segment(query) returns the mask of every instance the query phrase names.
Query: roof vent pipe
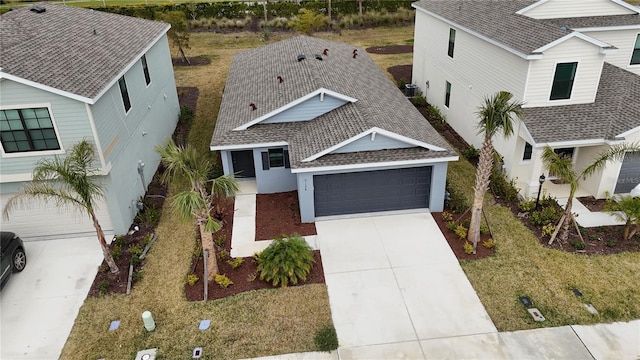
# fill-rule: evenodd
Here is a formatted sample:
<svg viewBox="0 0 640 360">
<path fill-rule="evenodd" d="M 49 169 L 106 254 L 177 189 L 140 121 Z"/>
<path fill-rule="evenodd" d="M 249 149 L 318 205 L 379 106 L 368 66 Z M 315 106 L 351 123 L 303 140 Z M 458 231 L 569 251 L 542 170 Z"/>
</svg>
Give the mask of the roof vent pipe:
<svg viewBox="0 0 640 360">
<path fill-rule="evenodd" d="M 37 6 L 33 6 L 30 10 L 31 11 L 38 14 L 46 12 L 46 8 L 42 6 L 36 5 Z"/>
<path fill-rule="evenodd" d="M 278 83 L 282 83 L 284 81 L 282 76 L 277 76 Z"/>
</svg>

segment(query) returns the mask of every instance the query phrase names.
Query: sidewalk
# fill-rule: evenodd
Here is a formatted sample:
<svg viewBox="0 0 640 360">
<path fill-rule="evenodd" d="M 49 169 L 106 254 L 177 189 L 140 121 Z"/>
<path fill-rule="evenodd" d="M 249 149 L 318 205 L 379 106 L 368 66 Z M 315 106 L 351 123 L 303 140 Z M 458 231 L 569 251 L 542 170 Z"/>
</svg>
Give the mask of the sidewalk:
<svg viewBox="0 0 640 360">
<path fill-rule="evenodd" d="M 591 227 L 607 226 L 624 225 L 624 222 L 618 220 L 606 212 L 592 212 L 586 207 L 576 198 L 573 198 L 572 212 L 576 214 L 575 218 L 579 225 L 586 228 Z M 558 204 L 564 208 L 566 205 L 568 198 L 558 198 L 557 200 Z"/>
</svg>

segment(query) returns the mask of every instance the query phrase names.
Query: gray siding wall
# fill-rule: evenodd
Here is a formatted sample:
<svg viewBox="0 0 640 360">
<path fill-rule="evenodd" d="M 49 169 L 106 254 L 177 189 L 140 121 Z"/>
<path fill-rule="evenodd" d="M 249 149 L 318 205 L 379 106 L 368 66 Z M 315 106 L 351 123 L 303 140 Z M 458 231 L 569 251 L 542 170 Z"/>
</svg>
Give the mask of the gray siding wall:
<svg viewBox="0 0 640 360">
<path fill-rule="evenodd" d="M 323 101 L 320 100 L 320 94 L 314 97 L 292 107 L 261 122 L 264 123 L 276 123 L 302 121 L 308 121 L 339 107 L 345 104 L 346 101 L 332 97 L 328 95 L 324 96 Z"/>
<path fill-rule="evenodd" d="M 49 107 L 52 118 L 58 131 L 59 140 L 63 149 L 68 149 L 75 143 L 85 138 L 93 143 L 93 137 L 84 103 L 49 92 L 28 86 L 3 78 L 0 82 L 0 105 L 3 109 L 12 108 L 26 108 L 45 105 Z M 1 173 L 3 177 L 7 175 L 30 175 L 37 161 L 43 157 L 42 152 L 33 152 L 28 156 L 8 157 L 2 156 Z M 46 155 L 45 158 L 53 158 L 53 155 Z M 6 193 L 3 189 L 1 193 Z"/>
<path fill-rule="evenodd" d="M 139 59 L 125 75 L 132 108 L 125 114 L 119 88 L 117 83 L 104 94 L 92 108 L 93 115 L 106 163 L 113 165 L 107 180 L 108 191 L 107 198 L 115 234 L 121 234 L 127 231 L 137 211 L 135 203 L 143 195 L 159 164 L 161 158 L 154 150 L 155 145 L 162 145 L 169 139 L 175 128 L 179 113 L 179 107 L 168 43 L 165 35 L 146 54 L 151 81 L 147 88 L 140 60 Z M 144 162 L 144 185 L 138 171 L 138 161 Z"/>
<path fill-rule="evenodd" d="M 354 172 L 376 170 L 411 167 L 412 166 L 388 166 L 384 167 L 375 167 L 352 170 L 330 171 L 325 171 L 310 173 L 297 173 L 297 185 L 301 219 L 302 222 L 315 222 L 315 213 L 313 176 L 317 175 Z M 432 174 L 430 200 L 429 207 L 430 211 L 438 212 L 443 210 L 444 204 L 445 186 L 448 163 L 421 164 L 413 167 L 428 166 L 432 166 Z"/>
<path fill-rule="evenodd" d="M 296 181 L 296 175 L 291 173 L 291 169 L 283 167 L 271 168 L 268 170 L 263 170 L 261 153 L 266 151 L 270 148 L 255 148 L 253 150 L 255 171 L 256 175 L 257 191 L 262 194 L 283 192 L 295 190 L 297 186 Z M 287 147 L 281 147 L 287 150 Z"/>
<path fill-rule="evenodd" d="M 332 152 L 333 153 L 345 153 L 363 151 L 370 151 L 388 149 L 407 148 L 415 146 L 413 145 L 381 135 L 377 134 L 372 142 L 371 138 L 371 134 L 350 143 Z"/>
</svg>

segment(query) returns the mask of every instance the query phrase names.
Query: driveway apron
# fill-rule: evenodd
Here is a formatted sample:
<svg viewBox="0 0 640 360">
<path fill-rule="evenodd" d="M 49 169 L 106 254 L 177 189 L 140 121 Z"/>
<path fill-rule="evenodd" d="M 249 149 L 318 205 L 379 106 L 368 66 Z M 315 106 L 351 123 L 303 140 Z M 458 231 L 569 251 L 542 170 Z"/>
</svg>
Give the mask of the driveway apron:
<svg viewBox="0 0 640 360">
<path fill-rule="evenodd" d="M 494 336 L 497 331 L 430 213 L 418 213 L 317 221 L 316 224 L 333 319 L 339 339 L 341 358 L 363 358 L 369 352 L 409 358 L 424 358 L 420 341 L 453 337 L 485 334 Z"/>
</svg>

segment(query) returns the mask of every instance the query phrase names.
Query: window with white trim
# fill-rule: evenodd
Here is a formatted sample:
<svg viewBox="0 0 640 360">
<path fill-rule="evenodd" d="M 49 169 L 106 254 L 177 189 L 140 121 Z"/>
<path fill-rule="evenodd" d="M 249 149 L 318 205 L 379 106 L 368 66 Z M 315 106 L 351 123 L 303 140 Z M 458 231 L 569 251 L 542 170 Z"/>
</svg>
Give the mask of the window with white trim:
<svg viewBox="0 0 640 360">
<path fill-rule="evenodd" d="M 125 111 L 126 112 L 130 111 L 131 105 L 131 104 L 126 83 L 124 76 L 123 76 L 118 81 L 121 94 Z"/>
<path fill-rule="evenodd" d="M 450 105 L 451 87 L 451 82 L 450 84 L 447 80 L 446 85 L 445 100 L 444 104 L 448 109 Z"/>
<path fill-rule="evenodd" d="M 283 167 L 285 166 L 284 157 L 284 149 L 280 148 L 276 149 L 270 149 L 268 150 L 269 160 L 269 166 L 270 168 L 279 167 Z"/>
<path fill-rule="evenodd" d="M 557 63 L 550 96 L 550 100 L 555 100 L 570 99 L 573 85 L 576 73 L 578 63 L 576 62 L 570 63 Z"/>
<path fill-rule="evenodd" d="M 3 148 L 5 153 L 13 153 L 37 151 L 59 150 L 60 146 L 48 108 L 44 107 L 35 108 L 0 110 L 0 136 Z"/>
<path fill-rule="evenodd" d="M 151 80 L 147 62 L 146 57 L 146 55 L 143 55 L 141 59 L 141 62 L 145 80 L 146 85 L 149 85 L 151 82 Z"/>
<path fill-rule="evenodd" d="M 632 54 L 630 65 L 640 65 L 640 34 L 638 34 L 636 40 Z"/>
<path fill-rule="evenodd" d="M 532 145 L 527 142 L 526 141 L 524 148 L 524 150 L 522 160 L 531 160 L 532 156 L 532 152 L 533 150 Z"/>
<path fill-rule="evenodd" d="M 448 56 L 452 58 L 453 58 L 454 54 L 455 38 L 456 34 L 456 30 L 452 28 L 450 28 L 449 38 L 448 49 Z"/>
</svg>

